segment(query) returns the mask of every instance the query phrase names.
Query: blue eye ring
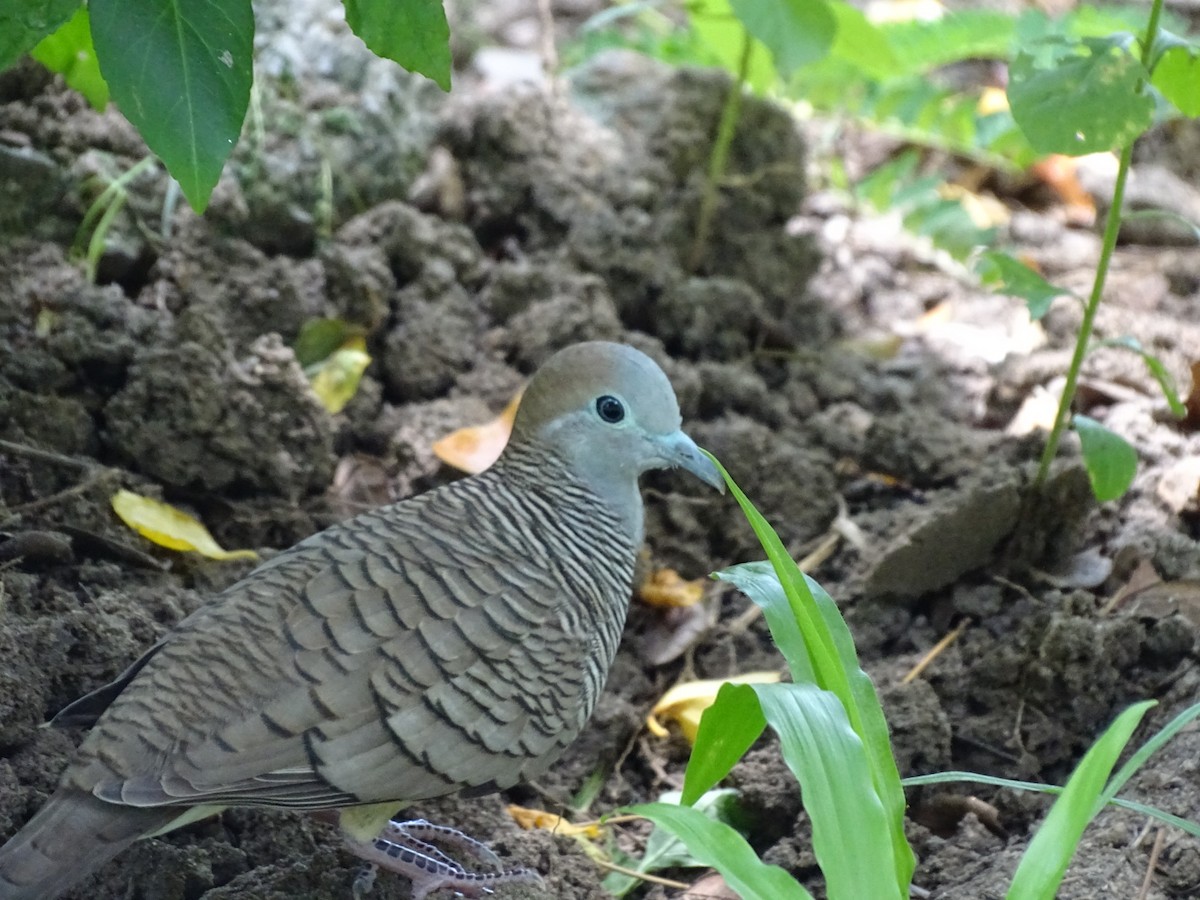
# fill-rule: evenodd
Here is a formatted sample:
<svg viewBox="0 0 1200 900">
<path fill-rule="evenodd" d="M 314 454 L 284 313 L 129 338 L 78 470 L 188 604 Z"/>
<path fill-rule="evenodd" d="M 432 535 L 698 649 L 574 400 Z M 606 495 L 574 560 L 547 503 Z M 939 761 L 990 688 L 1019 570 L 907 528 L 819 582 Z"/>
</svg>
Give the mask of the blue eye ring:
<svg viewBox="0 0 1200 900">
<path fill-rule="evenodd" d="M 603 395 L 596 400 L 595 406 L 598 416 L 605 422 L 611 424 L 617 424 L 625 418 L 625 408 L 623 403 L 617 398 L 611 395 Z"/>
</svg>

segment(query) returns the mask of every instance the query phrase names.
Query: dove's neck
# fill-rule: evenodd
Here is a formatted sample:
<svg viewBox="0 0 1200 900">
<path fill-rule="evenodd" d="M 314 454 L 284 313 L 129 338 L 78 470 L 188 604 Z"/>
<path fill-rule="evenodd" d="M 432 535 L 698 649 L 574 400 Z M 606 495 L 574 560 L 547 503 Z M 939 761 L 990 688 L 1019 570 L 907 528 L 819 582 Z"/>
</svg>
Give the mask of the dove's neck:
<svg viewBox="0 0 1200 900">
<path fill-rule="evenodd" d="M 531 442 L 509 447 L 493 468 L 499 476 L 539 495 L 560 508 L 572 508 L 584 512 L 598 505 L 614 519 L 620 531 L 631 547 L 640 549 L 644 534 L 644 511 L 636 475 L 628 472 L 610 474 L 587 465 L 573 465 L 561 456 Z"/>
</svg>

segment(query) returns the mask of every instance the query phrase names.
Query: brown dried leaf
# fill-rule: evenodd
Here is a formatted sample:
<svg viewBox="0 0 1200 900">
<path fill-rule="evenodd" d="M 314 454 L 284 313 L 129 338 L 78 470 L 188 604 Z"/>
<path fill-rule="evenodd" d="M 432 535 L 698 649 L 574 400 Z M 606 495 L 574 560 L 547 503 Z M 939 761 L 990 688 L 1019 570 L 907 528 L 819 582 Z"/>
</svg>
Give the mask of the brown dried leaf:
<svg viewBox="0 0 1200 900">
<path fill-rule="evenodd" d="M 1200 361 L 1191 362 L 1192 386 L 1184 403 L 1186 410 L 1186 415 L 1181 424 L 1184 429 L 1191 431 L 1200 430 Z"/>
<path fill-rule="evenodd" d="M 1135 594 L 1153 585 L 1161 583 L 1161 579 L 1151 562 L 1146 559 L 1141 559 L 1124 584 L 1107 602 L 1101 610 L 1101 615 L 1107 615 Z"/>
<path fill-rule="evenodd" d="M 983 826 L 994 835 L 1002 839 L 1007 839 L 1007 833 L 1000 821 L 1000 814 L 994 806 L 973 796 L 953 794 L 937 794 L 916 805 L 911 812 L 912 818 L 927 828 L 934 834 L 943 838 L 951 837 L 967 814 L 974 814 Z"/>
<path fill-rule="evenodd" d="M 510 805 L 505 808 L 509 814 L 520 827 L 527 830 L 539 829 L 566 836 L 580 835 L 593 839 L 599 838 L 601 833 L 598 823 L 592 822 L 577 824 L 567 821 L 560 815 L 546 811 L 522 807 L 517 805 Z"/>
<path fill-rule="evenodd" d="M 723 679 L 712 679 L 679 683 L 665 693 L 655 705 L 646 719 L 647 728 L 657 737 L 666 737 L 670 734 L 658 717 L 676 722 L 689 743 L 694 743 L 701 715 L 714 702 L 720 687 L 726 683 L 740 684 L 763 683 L 776 683 L 781 679 L 778 671 L 761 671 L 747 673 Z"/>
<path fill-rule="evenodd" d="M 637 589 L 637 596 L 647 605 L 658 608 L 673 608 L 693 606 L 701 600 L 704 593 L 705 579 L 685 580 L 674 570 L 669 568 L 656 570 L 649 574 Z"/>
<path fill-rule="evenodd" d="M 1078 179 L 1076 159 L 1065 155 L 1053 154 L 1034 163 L 1030 168 L 1030 172 L 1054 191 L 1067 209 L 1067 213 L 1073 223 L 1089 225 L 1095 220 L 1096 212 L 1095 201 Z"/>
<path fill-rule="evenodd" d="M 1200 580 L 1177 580 L 1156 584 L 1132 594 L 1128 601 L 1128 614 L 1139 617 L 1159 619 L 1178 614 L 1187 620 L 1194 627 L 1200 627 Z"/>
<path fill-rule="evenodd" d="M 523 390 L 516 394 L 498 417 L 482 425 L 466 427 L 453 432 L 433 444 L 433 452 L 442 462 L 469 474 L 478 474 L 492 465 L 499 457 L 508 441 Z"/>
<path fill-rule="evenodd" d="M 702 877 L 683 893 L 679 896 L 678 900 L 741 900 L 740 896 L 730 887 L 719 873 L 711 873 Z"/>
<path fill-rule="evenodd" d="M 646 663 L 653 666 L 662 666 L 677 659 L 698 642 L 715 624 L 716 611 L 705 604 L 696 604 L 688 607 L 669 608 L 662 611 L 662 615 L 650 626 L 642 637 L 641 656 Z"/>
</svg>

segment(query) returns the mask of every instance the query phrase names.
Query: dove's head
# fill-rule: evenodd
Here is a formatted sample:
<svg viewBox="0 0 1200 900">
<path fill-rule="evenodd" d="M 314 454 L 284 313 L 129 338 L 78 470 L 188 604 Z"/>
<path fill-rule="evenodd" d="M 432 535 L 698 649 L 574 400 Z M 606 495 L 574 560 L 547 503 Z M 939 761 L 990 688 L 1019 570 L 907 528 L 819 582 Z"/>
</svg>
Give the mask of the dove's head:
<svg viewBox="0 0 1200 900">
<path fill-rule="evenodd" d="M 603 497 L 640 506 L 637 490 L 638 476 L 651 469 L 681 468 L 722 492 L 725 484 L 718 470 L 681 428 L 681 417 L 675 392 L 663 370 L 647 355 L 628 345 L 598 341 L 570 345 L 549 358 L 533 377 L 521 401 L 514 424 L 512 445 L 527 443 L 549 451 L 567 463 L 571 470 Z"/>
</svg>

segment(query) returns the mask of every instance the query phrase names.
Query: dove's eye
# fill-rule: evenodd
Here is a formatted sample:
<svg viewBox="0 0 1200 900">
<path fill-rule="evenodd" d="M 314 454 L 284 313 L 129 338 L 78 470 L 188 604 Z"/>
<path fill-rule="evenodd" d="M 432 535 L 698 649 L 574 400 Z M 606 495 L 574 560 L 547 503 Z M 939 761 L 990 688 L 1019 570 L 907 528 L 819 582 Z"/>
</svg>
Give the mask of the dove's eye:
<svg viewBox="0 0 1200 900">
<path fill-rule="evenodd" d="M 596 400 L 596 410 L 601 419 L 607 423 L 614 424 L 621 422 L 625 416 L 625 408 L 623 403 L 616 397 L 609 395 L 603 395 Z"/>
</svg>

